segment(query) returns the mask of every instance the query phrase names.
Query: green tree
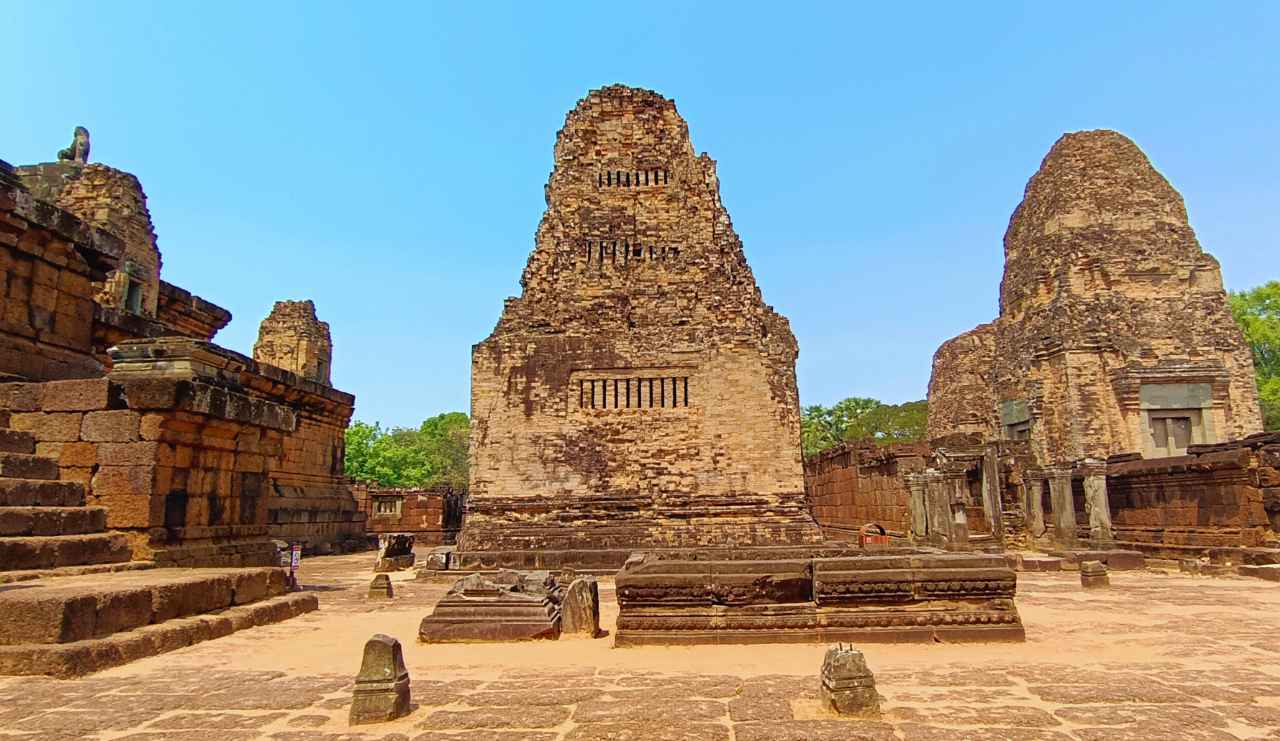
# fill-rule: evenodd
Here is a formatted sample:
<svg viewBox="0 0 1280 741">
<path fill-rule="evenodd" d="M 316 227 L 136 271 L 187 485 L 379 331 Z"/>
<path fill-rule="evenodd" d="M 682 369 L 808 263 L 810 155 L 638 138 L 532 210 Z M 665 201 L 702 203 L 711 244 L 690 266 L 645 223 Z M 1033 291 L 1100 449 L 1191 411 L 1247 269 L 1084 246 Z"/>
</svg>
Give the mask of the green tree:
<svg viewBox="0 0 1280 741">
<path fill-rule="evenodd" d="M 802 409 L 802 446 L 805 454 L 809 455 L 833 446 L 845 440 L 869 440 L 883 443 L 916 441 L 924 438 L 927 404 L 924 400 L 895 405 L 887 405 L 875 399 L 860 397 L 849 397 L 828 408 L 817 404 Z"/>
<path fill-rule="evenodd" d="M 438 415 L 423 422 L 419 428 L 393 428 L 385 430 L 377 423 L 353 422 L 346 431 L 345 473 L 353 478 L 387 487 L 421 488 L 444 486 L 460 492 L 467 489 L 469 420 L 466 414 L 454 412 Z"/>
<path fill-rule="evenodd" d="M 1280 281 L 1272 281 L 1247 291 L 1233 292 L 1230 297 L 1231 310 L 1253 352 L 1256 375 L 1265 428 L 1269 431 L 1280 431 Z"/>
</svg>

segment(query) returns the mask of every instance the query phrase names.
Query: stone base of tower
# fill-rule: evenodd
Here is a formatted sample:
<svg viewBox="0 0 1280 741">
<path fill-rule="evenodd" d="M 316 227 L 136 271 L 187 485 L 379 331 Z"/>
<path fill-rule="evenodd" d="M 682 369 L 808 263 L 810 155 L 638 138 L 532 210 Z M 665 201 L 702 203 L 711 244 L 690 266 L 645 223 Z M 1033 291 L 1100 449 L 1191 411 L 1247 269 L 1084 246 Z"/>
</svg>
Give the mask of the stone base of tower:
<svg viewBox="0 0 1280 741">
<path fill-rule="evenodd" d="M 500 568 L 533 569 L 617 570 L 634 551 L 673 548 L 750 547 L 815 545 L 823 542 L 822 532 L 806 508 L 802 491 L 783 495 L 740 495 L 731 497 L 667 494 L 660 497 L 628 495 L 577 495 L 561 499 L 538 497 L 490 497 L 469 502 L 453 565 L 460 570 L 490 570 Z"/>
</svg>

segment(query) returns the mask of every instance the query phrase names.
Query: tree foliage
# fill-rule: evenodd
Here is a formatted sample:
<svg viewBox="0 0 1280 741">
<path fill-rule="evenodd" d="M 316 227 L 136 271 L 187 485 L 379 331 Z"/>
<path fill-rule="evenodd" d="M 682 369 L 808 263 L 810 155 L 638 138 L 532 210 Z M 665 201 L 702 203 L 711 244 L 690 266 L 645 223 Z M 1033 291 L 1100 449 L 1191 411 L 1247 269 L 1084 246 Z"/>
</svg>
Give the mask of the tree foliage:
<svg viewBox="0 0 1280 741">
<path fill-rule="evenodd" d="M 419 428 L 392 428 L 384 430 L 378 423 L 353 422 L 346 430 L 345 470 L 347 475 L 357 480 L 389 487 L 422 488 L 447 487 L 457 492 L 466 491 L 468 479 L 469 418 L 465 413 L 455 412 L 438 415 L 425 420 Z"/>
<path fill-rule="evenodd" d="M 870 398 L 849 397 L 828 408 L 817 404 L 802 409 L 802 447 L 806 455 L 816 453 L 846 440 L 869 440 L 882 443 L 919 441 L 924 438 L 927 413 L 927 402 L 923 400 L 891 405 Z"/>
<path fill-rule="evenodd" d="M 1265 429 L 1269 431 L 1280 431 L 1280 281 L 1272 281 L 1250 290 L 1232 293 L 1230 297 L 1231 310 L 1253 352 L 1256 376 L 1264 420 Z"/>
</svg>

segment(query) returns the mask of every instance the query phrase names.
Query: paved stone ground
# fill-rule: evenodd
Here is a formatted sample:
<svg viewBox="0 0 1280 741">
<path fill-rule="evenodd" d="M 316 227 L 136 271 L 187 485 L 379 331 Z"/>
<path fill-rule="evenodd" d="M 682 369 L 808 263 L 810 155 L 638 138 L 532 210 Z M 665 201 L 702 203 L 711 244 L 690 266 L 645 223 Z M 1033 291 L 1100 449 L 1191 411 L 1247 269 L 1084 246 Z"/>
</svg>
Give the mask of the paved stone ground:
<svg viewBox="0 0 1280 741">
<path fill-rule="evenodd" d="M 885 701 L 882 721 L 847 721 L 823 714 L 815 698 L 823 645 L 612 649 L 610 639 L 508 645 L 420 646 L 413 641 L 415 625 L 448 585 L 398 580 L 396 601 L 366 603 L 370 554 L 308 560 L 302 580 L 321 595 L 321 611 L 277 625 L 258 628 L 78 680 L 0 678 L 0 739 L 248 740 L 305 741 L 573 739 L 734 739 L 741 741 L 840 739 L 1118 740 L 1280 738 L 1280 588 L 1269 582 L 1136 572 L 1112 574 L 1113 589 L 1084 592 L 1074 574 L 1020 574 L 1019 605 L 1029 631 L 1026 645 L 863 646 Z M 397 723 L 351 729 L 345 725 L 350 693 L 363 639 L 376 631 L 399 636 L 413 680 L 414 713 Z M 617 614 L 610 582 L 602 584 L 606 627 Z"/>
</svg>

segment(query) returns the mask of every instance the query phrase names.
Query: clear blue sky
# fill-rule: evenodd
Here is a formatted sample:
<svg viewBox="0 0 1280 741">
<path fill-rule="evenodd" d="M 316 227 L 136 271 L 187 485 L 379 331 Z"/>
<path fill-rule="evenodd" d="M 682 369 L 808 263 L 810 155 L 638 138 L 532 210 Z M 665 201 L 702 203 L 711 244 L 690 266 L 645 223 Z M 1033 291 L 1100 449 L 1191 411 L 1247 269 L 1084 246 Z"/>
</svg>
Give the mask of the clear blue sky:
<svg viewBox="0 0 1280 741">
<path fill-rule="evenodd" d="M 698 148 L 718 160 L 723 195 L 767 301 L 790 319 L 801 348 L 798 370 L 802 404 L 825 403 L 855 394 L 895 402 L 923 397 L 937 344 L 996 315 L 1004 230 L 1025 184 L 1052 143 L 1065 131 L 1106 127 L 1131 135 L 1184 196 L 1203 247 L 1219 257 L 1229 289 L 1276 279 L 1280 214 L 1280 3 L 830 3 L 545 3 L 19 2 L 0 0 L 5 19 L 0 157 L 17 165 L 51 159 L 79 123 L 93 132 L 92 158 L 138 174 L 145 186 L 164 259 L 163 277 L 231 310 L 236 317 L 217 341 L 247 354 L 273 299 L 312 298 L 334 333 L 334 385 L 358 395 L 357 417 L 408 426 L 440 411 L 468 409 L 470 346 L 492 331 L 505 297 L 515 294 L 541 212 L 555 134 L 574 103 L 589 89 L 616 82 L 653 88 L 676 100 Z"/>
</svg>

